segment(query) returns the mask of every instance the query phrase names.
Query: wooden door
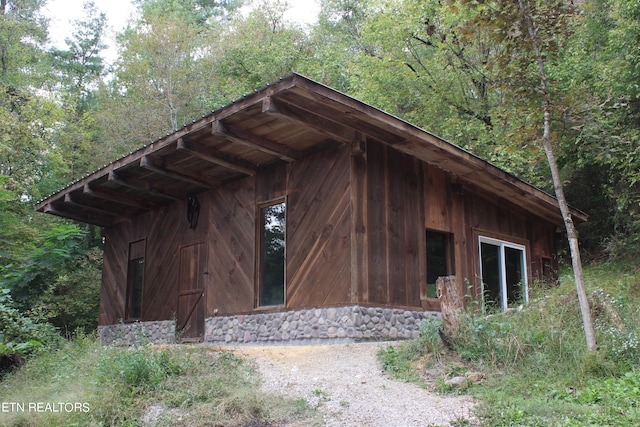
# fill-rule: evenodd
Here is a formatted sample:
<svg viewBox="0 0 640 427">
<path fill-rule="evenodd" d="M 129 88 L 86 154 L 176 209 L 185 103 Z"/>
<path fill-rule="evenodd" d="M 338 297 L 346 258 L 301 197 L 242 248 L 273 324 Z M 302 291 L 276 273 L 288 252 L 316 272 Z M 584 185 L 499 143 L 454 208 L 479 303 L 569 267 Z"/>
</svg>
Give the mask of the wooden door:
<svg viewBox="0 0 640 427">
<path fill-rule="evenodd" d="M 206 280 L 206 248 L 204 243 L 181 247 L 180 250 L 180 266 L 178 299 L 176 332 L 178 340 L 184 342 L 203 341 L 204 337 L 204 292 Z"/>
</svg>

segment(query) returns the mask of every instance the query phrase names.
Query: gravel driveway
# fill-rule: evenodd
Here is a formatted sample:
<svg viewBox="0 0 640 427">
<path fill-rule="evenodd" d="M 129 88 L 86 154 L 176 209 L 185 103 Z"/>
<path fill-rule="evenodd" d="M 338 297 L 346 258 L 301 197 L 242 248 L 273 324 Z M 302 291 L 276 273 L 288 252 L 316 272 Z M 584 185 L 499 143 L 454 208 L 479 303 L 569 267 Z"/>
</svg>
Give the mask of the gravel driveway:
<svg viewBox="0 0 640 427">
<path fill-rule="evenodd" d="M 368 426 L 405 427 L 446 426 L 455 420 L 474 418 L 471 410 L 475 402 L 468 397 L 435 395 L 415 385 L 392 380 L 381 369 L 376 357 L 377 351 L 390 343 L 355 343 L 351 344 L 267 346 L 238 346 L 235 350 L 238 354 L 255 363 L 263 379 L 262 389 L 297 398 L 302 397 L 323 412 L 326 426 Z"/>
</svg>

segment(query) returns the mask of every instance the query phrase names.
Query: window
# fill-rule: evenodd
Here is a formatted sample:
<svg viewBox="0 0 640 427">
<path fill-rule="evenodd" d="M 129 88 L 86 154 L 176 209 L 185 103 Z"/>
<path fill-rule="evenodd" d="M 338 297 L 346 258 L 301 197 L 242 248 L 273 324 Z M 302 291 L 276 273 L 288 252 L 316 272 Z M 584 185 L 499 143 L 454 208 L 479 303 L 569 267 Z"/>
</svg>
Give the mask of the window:
<svg viewBox="0 0 640 427">
<path fill-rule="evenodd" d="M 453 246 L 450 244 L 451 234 L 442 232 L 427 230 L 426 235 L 426 261 L 427 265 L 426 269 L 427 281 L 427 298 L 437 298 L 436 282 L 438 278 L 450 275 L 452 271 L 452 258 L 450 254 L 450 248 Z"/>
<path fill-rule="evenodd" d="M 134 242 L 129 245 L 129 255 L 127 275 L 127 296 L 126 319 L 131 320 L 139 320 L 142 316 L 142 302 L 144 278 L 145 252 L 145 240 Z"/>
<path fill-rule="evenodd" d="M 479 241 L 480 245 L 481 273 L 483 296 L 485 305 L 499 307 L 504 311 L 510 305 L 519 304 L 527 300 L 526 254 L 524 246 L 495 239 L 480 237 Z"/>
<path fill-rule="evenodd" d="M 286 203 L 283 201 L 259 208 L 260 232 L 259 289 L 259 306 L 283 305 L 285 301 L 285 264 L 286 242 Z"/>
</svg>

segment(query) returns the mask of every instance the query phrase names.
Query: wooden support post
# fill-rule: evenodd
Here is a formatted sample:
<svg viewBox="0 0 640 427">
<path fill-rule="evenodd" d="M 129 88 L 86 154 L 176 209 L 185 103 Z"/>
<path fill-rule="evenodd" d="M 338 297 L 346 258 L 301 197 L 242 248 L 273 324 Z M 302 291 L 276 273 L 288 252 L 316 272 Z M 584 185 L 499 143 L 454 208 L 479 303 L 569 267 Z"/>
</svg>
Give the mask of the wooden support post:
<svg viewBox="0 0 640 427">
<path fill-rule="evenodd" d="M 460 318 L 463 307 L 463 298 L 460 292 L 455 276 L 448 276 L 444 277 L 438 277 L 436 284 L 438 298 L 440 302 L 442 321 L 442 327 L 440 335 L 445 344 L 449 347 L 454 343 L 458 337 L 460 330 Z"/>
</svg>

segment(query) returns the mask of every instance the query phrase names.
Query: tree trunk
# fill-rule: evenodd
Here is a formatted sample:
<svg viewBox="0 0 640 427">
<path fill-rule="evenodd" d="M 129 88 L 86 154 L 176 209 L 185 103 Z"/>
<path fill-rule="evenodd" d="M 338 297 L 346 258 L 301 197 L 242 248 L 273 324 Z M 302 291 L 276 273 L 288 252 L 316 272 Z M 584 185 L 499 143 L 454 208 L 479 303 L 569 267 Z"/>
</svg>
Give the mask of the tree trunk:
<svg viewBox="0 0 640 427">
<path fill-rule="evenodd" d="M 440 333 L 441 338 L 446 345 L 451 348 L 460 334 L 460 317 L 463 306 L 463 299 L 460 293 L 455 276 L 447 276 L 438 278 L 436 282 L 437 293 L 441 308 L 442 326 Z"/>
<path fill-rule="evenodd" d="M 0 63 L 1 83 L 6 86 L 8 82 L 7 81 L 8 68 L 7 63 L 7 54 L 5 46 L 0 45 Z M 0 15 L 4 16 L 6 13 L 7 4 L 7 0 L 0 0 Z"/>
<path fill-rule="evenodd" d="M 543 97 L 544 127 L 542 142 L 551 172 L 555 193 L 566 228 L 570 249 L 577 293 L 582 317 L 588 351 L 597 351 L 597 346 L 593 324 L 584 283 L 582 265 L 578 242 L 578 235 L 565 197 L 561 178 L 551 143 L 551 124 L 550 97 L 547 86 L 547 80 L 544 60 L 536 37 L 537 33 L 530 8 L 529 0 L 518 0 L 520 8 L 524 15 L 527 32 L 536 56 L 540 81 L 540 86 Z"/>
</svg>

